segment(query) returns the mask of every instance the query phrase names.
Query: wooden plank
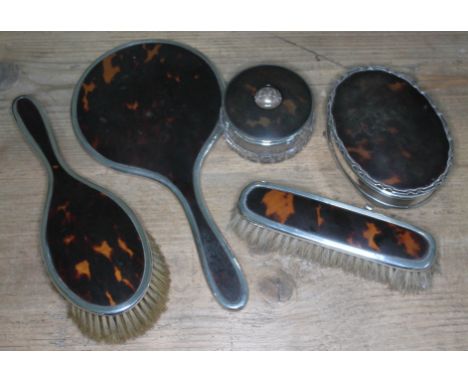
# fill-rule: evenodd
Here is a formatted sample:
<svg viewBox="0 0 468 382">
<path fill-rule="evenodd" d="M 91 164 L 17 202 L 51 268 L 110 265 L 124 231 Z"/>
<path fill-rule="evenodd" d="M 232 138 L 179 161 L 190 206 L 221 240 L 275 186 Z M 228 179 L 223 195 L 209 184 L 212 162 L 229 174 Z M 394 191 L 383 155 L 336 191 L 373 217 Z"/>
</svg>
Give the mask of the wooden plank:
<svg viewBox="0 0 468 382">
<path fill-rule="evenodd" d="M 467 194 L 468 132 L 464 124 L 468 117 L 468 34 L 460 33 L 1 33 L 0 41 L 0 235 L 0 349 L 225 349 L 468 349 L 468 257 L 465 252 L 468 246 L 468 205 L 462 201 Z M 141 38 L 160 38 L 177 40 L 201 50 L 212 60 L 227 81 L 242 68 L 261 62 L 282 64 L 297 70 L 312 87 L 315 98 L 315 130 L 311 141 L 298 156 L 273 166 L 249 163 L 230 150 L 222 139 L 215 145 L 202 171 L 202 184 L 206 202 L 241 263 L 250 284 L 250 301 L 244 310 L 237 312 L 224 311 L 213 299 L 204 280 L 189 227 L 182 209 L 172 194 L 160 184 L 111 170 L 97 163 L 81 148 L 71 128 L 70 105 L 73 87 L 84 70 L 101 53 L 122 43 Z M 244 184 L 259 179 L 275 181 L 360 206 L 366 203 L 338 169 L 329 151 L 325 137 L 327 96 L 334 83 L 348 68 L 368 64 L 386 65 L 416 78 L 423 89 L 429 92 L 447 118 L 455 144 L 455 163 L 447 182 L 426 205 L 409 210 L 390 210 L 386 213 L 417 225 L 434 234 L 441 257 L 442 275 L 435 275 L 434 289 L 415 295 L 405 295 L 390 291 L 384 286 L 277 254 L 254 254 L 226 228 L 231 210 Z M 168 308 L 154 328 L 139 338 L 120 345 L 97 344 L 83 336 L 67 316 L 67 304 L 53 289 L 44 271 L 39 254 L 38 230 L 46 188 L 45 170 L 20 135 L 9 110 L 13 98 L 21 94 L 32 94 L 45 105 L 65 158 L 73 169 L 118 194 L 135 210 L 149 232 L 161 246 L 171 270 L 172 283 Z"/>
</svg>

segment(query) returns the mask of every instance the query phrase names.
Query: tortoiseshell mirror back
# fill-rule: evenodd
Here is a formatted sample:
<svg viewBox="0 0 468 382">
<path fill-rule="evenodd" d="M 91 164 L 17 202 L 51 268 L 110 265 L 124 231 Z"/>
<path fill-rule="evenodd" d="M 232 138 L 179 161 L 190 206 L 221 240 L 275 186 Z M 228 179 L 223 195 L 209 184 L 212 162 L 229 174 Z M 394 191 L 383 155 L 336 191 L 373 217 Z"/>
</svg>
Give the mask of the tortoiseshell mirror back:
<svg viewBox="0 0 468 382">
<path fill-rule="evenodd" d="M 247 300 L 247 285 L 239 265 L 203 204 L 199 182 L 201 164 L 209 148 L 221 133 L 217 126 L 221 105 L 221 80 L 206 58 L 188 47 L 168 41 L 140 41 L 116 48 L 97 59 L 85 72 L 75 89 L 72 105 L 72 114 L 74 129 L 86 150 L 103 163 L 119 170 L 145 176 L 163 183 L 172 190 L 182 203 L 191 226 L 204 272 L 213 294 L 224 307 L 238 309 L 244 306 Z"/>
</svg>

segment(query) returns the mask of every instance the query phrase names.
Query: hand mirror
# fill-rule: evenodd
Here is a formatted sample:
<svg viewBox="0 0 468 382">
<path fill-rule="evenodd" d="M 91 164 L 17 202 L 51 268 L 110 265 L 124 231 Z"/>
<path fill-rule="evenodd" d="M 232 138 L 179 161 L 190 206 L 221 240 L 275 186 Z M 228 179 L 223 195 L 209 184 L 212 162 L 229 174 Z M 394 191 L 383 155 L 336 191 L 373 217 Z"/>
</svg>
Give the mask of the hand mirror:
<svg viewBox="0 0 468 382">
<path fill-rule="evenodd" d="M 148 177 L 164 184 L 178 197 L 185 211 L 193 233 L 204 273 L 213 294 L 221 305 L 230 309 L 241 309 L 247 301 L 247 285 L 239 265 L 210 215 L 203 201 L 200 184 L 200 171 L 204 159 L 222 131 L 218 121 L 222 100 L 222 81 L 207 58 L 189 47 L 173 42 L 152 40 L 135 42 L 114 49 L 100 57 L 86 70 L 76 86 L 72 101 L 72 117 L 74 130 L 86 150 L 101 163 L 119 170 Z"/>
</svg>

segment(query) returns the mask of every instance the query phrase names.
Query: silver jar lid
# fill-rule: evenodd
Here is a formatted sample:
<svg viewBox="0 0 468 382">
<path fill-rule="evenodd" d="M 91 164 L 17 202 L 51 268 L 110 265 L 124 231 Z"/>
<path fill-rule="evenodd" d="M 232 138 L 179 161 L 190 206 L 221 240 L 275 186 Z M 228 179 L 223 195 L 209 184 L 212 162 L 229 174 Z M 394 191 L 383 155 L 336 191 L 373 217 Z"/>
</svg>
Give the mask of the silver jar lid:
<svg viewBox="0 0 468 382">
<path fill-rule="evenodd" d="M 242 156 L 252 161 L 266 163 L 278 162 L 291 157 L 300 151 L 308 141 L 312 133 L 312 94 L 306 82 L 296 73 L 283 67 L 271 65 L 261 65 L 249 68 L 236 75 L 229 83 L 225 92 L 221 120 L 225 129 L 225 137 L 228 144 Z"/>
<path fill-rule="evenodd" d="M 386 207 L 406 208 L 418 205 L 431 196 L 445 180 L 453 160 L 452 140 L 445 120 L 432 101 L 412 80 L 403 75 L 382 67 L 359 67 L 349 72 L 337 83 L 330 96 L 328 106 L 328 135 L 330 146 L 339 164 L 353 184 L 368 199 L 378 205 Z"/>
</svg>

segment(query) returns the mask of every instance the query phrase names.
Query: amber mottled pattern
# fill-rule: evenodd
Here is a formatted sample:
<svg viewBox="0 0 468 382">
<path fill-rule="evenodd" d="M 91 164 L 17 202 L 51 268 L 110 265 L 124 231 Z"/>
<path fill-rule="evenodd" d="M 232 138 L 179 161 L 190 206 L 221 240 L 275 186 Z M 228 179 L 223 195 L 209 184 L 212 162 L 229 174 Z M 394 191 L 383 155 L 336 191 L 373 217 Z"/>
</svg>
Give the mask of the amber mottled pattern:
<svg viewBox="0 0 468 382">
<path fill-rule="evenodd" d="M 225 108 L 229 118 L 236 128 L 252 138 L 263 139 L 282 139 L 297 133 L 305 124 L 311 114 L 312 102 L 312 94 L 305 81 L 297 74 L 286 68 L 270 65 L 261 65 L 244 70 L 231 80 L 225 94 Z M 267 86 L 278 90 L 281 96 L 281 103 L 273 109 L 263 109 L 256 104 L 255 96 L 258 91 Z"/>
<path fill-rule="evenodd" d="M 331 110 L 336 130 L 337 137 L 343 144 L 350 157 L 373 179 L 386 185 L 401 190 L 428 187 L 442 175 L 446 169 L 449 155 L 449 141 L 441 119 L 427 98 L 409 82 L 394 74 L 381 70 L 363 70 L 351 74 L 337 86 Z"/>
<path fill-rule="evenodd" d="M 144 252 L 140 237 L 134 224 L 123 208 L 107 195 L 72 177 L 62 166 L 57 158 L 49 140 L 44 122 L 35 104 L 29 98 L 22 98 L 17 103 L 17 109 L 22 121 L 49 163 L 52 174 L 52 195 L 50 200 L 46 226 L 46 244 L 53 266 L 59 277 L 72 292 L 87 302 L 103 306 L 110 306 L 123 303 L 132 297 L 142 281 L 144 266 Z"/>
<path fill-rule="evenodd" d="M 299 195 L 265 187 L 256 187 L 249 192 L 246 200 L 247 208 L 259 215 L 289 227 L 299 229 L 306 232 L 316 234 L 323 238 L 352 247 L 358 248 L 407 259 L 420 259 L 427 253 L 428 243 L 420 234 L 404 227 L 373 218 L 332 205 Z"/>
<path fill-rule="evenodd" d="M 167 42 L 137 42 L 127 46 L 118 48 L 93 64 L 82 79 L 74 99 L 74 125 L 93 153 L 99 153 L 98 159 L 105 158 L 124 171 L 140 174 L 141 169 L 151 173 L 153 178 L 165 177 L 180 191 L 190 207 L 198 229 L 208 270 L 211 274 L 210 282 L 215 284 L 224 298 L 235 301 L 241 297 L 241 285 L 233 264 L 207 222 L 196 200 L 193 179 L 195 162 L 203 147 L 216 128 L 222 103 L 220 82 L 214 70 L 204 57 L 187 47 Z M 120 165 L 132 166 L 123 169 Z"/>
<path fill-rule="evenodd" d="M 192 167 L 201 148 L 211 133 L 218 119 L 221 102 L 221 93 L 216 75 L 203 58 L 180 46 L 167 43 L 152 43 L 148 42 L 129 46 L 109 54 L 92 67 L 83 80 L 77 99 L 76 109 L 78 126 L 87 142 L 100 154 L 115 162 L 142 168 L 163 174 L 179 187 L 186 197 L 190 194 L 191 199 Z"/>
<path fill-rule="evenodd" d="M 69 176 L 57 166 L 53 171 L 55 185 L 48 216 L 47 229 L 47 241 L 53 263 L 60 277 L 69 288 L 81 298 L 91 303 L 107 306 L 114 305 L 124 302 L 132 296 L 140 285 L 144 268 L 143 248 L 138 233 L 126 213 L 108 196 L 89 187 Z"/>
</svg>

